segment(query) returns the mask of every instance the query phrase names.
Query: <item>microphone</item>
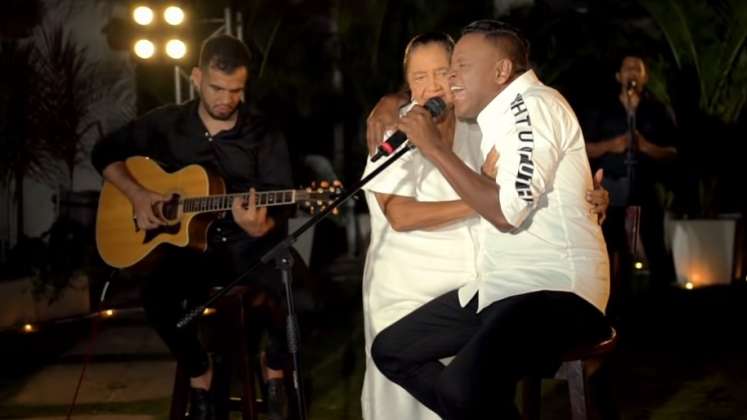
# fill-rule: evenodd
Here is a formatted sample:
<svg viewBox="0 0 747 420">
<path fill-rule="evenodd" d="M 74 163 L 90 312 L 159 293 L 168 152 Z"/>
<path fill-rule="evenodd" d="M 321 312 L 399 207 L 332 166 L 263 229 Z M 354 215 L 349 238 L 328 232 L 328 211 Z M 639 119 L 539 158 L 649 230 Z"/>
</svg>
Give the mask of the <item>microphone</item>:
<svg viewBox="0 0 747 420">
<path fill-rule="evenodd" d="M 627 93 L 629 96 L 632 95 L 632 94 L 637 86 L 637 80 L 633 79 L 630 79 L 627 83 Z"/>
<path fill-rule="evenodd" d="M 383 143 L 379 146 L 376 154 L 371 158 L 371 162 L 375 162 L 381 158 L 390 155 L 403 143 L 407 140 L 407 135 L 401 131 L 398 130 L 393 134 Z M 433 97 L 426 101 L 424 106 L 430 113 L 433 118 L 436 118 L 442 115 L 446 108 L 446 104 L 441 97 Z"/>
</svg>

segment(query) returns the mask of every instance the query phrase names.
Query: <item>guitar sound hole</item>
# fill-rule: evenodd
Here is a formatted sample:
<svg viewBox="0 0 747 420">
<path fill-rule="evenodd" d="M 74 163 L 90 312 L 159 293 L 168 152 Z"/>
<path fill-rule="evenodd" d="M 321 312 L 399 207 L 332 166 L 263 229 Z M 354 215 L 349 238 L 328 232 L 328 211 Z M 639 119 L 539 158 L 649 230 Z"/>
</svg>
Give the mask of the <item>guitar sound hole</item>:
<svg viewBox="0 0 747 420">
<path fill-rule="evenodd" d="M 177 194 L 172 194 L 170 199 L 163 203 L 162 212 L 163 217 L 167 220 L 172 221 L 176 220 L 178 217 L 178 208 L 180 196 Z"/>
</svg>

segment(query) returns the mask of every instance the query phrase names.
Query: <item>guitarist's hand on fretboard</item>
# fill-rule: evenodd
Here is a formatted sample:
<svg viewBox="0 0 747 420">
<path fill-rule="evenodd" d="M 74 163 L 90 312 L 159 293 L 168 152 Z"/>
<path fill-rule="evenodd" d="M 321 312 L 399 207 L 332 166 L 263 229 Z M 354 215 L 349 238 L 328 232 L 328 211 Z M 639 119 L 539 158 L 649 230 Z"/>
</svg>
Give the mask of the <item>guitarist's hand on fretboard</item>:
<svg viewBox="0 0 747 420">
<path fill-rule="evenodd" d="M 203 252 L 207 249 L 208 226 L 223 212 L 231 209 L 236 223 L 253 236 L 263 236 L 276 225 L 272 217 L 267 215 L 267 207 L 295 204 L 310 211 L 322 209 L 337 199 L 340 193 L 339 183 L 325 184 L 319 187 L 309 188 L 226 194 L 223 180 L 213 176 L 199 165 L 190 165 L 168 174 L 154 161 L 144 156 L 135 156 L 128 159 L 115 175 L 125 173 L 133 179 L 128 182 L 115 182 L 106 177 L 100 196 L 96 220 L 96 243 L 103 260 L 112 267 L 125 268 L 133 266 L 144 260 L 163 244 L 188 248 Z"/>
<path fill-rule="evenodd" d="M 134 213 L 133 217 L 137 227 L 141 229 L 147 230 L 156 228 L 160 226 L 166 225 L 166 221 L 161 214 L 160 205 L 169 198 L 155 192 L 142 188 L 140 188 L 128 197 L 132 203 Z"/>
<path fill-rule="evenodd" d="M 232 212 L 235 222 L 251 236 L 256 237 L 264 236 L 274 225 L 274 220 L 266 215 L 268 207 L 256 207 L 256 190 L 252 188 L 248 197 L 242 196 L 234 198 L 232 208 Z"/>
</svg>

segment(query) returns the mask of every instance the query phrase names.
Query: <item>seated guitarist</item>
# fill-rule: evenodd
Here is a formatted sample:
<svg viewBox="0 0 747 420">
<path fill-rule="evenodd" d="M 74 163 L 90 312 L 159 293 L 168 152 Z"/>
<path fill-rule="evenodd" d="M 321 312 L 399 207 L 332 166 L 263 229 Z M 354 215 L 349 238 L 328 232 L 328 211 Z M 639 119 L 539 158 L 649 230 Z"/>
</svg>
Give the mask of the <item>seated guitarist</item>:
<svg viewBox="0 0 747 420">
<path fill-rule="evenodd" d="M 208 38 L 202 45 L 198 67 L 194 67 L 190 76 L 201 98 L 179 105 L 168 105 L 155 109 L 121 128 L 97 144 L 93 150 L 92 161 L 98 171 L 125 194 L 133 205 L 137 226 L 142 229 L 157 229 L 165 223 L 153 210 L 153 205 L 167 198 L 140 186 L 130 175 L 124 165 L 124 160 L 134 155 L 146 155 L 158 161 L 165 170 L 171 172 L 190 164 L 202 165 L 223 178 L 228 192 L 245 192 L 251 189 L 288 188 L 292 183 L 289 158 L 285 140 L 269 129 L 267 122 L 250 112 L 242 97 L 249 74 L 250 52 L 240 40 L 226 35 Z M 197 255 L 186 249 L 170 247 L 165 257 L 158 260 L 155 269 L 149 272 L 143 293 L 144 307 L 147 318 L 191 377 L 191 418 L 212 418 L 214 410 L 209 391 L 212 377 L 211 363 L 199 340 L 194 325 L 178 330 L 175 325 L 185 313 L 183 302 L 187 300 L 191 306 L 205 299 L 210 286 L 230 281 L 245 270 L 262 249 L 286 235 L 288 214 L 282 210 L 268 214 L 267 207 L 255 208 L 253 193 L 248 203 L 235 202 L 231 214 L 213 223 L 209 231 L 207 253 Z M 280 303 L 282 284 L 274 267 L 267 266 L 260 270 L 247 281 L 265 290 L 272 299 L 268 330 L 267 368 L 270 419 L 280 419 L 286 417 L 285 394 L 282 378 L 287 355 L 283 313 Z"/>
</svg>

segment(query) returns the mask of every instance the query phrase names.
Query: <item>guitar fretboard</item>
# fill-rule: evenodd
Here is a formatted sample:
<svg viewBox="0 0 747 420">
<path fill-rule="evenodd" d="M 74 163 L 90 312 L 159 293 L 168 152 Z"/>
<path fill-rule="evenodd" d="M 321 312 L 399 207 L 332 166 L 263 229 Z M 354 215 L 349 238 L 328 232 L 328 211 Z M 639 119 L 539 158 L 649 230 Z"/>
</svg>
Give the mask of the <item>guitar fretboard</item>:
<svg viewBox="0 0 747 420">
<path fill-rule="evenodd" d="M 231 194 L 186 198 L 181 200 L 182 208 L 184 212 L 206 212 L 230 210 L 232 207 L 234 199 L 238 197 L 248 201 L 250 193 L 236 193 Z M 256 203 L 257 207 L 266 207 L 280 205 L 293 204 L 296 200 L 296 190 L 281 190 L 275 191 L 256 192 Z"/>
</svg>

